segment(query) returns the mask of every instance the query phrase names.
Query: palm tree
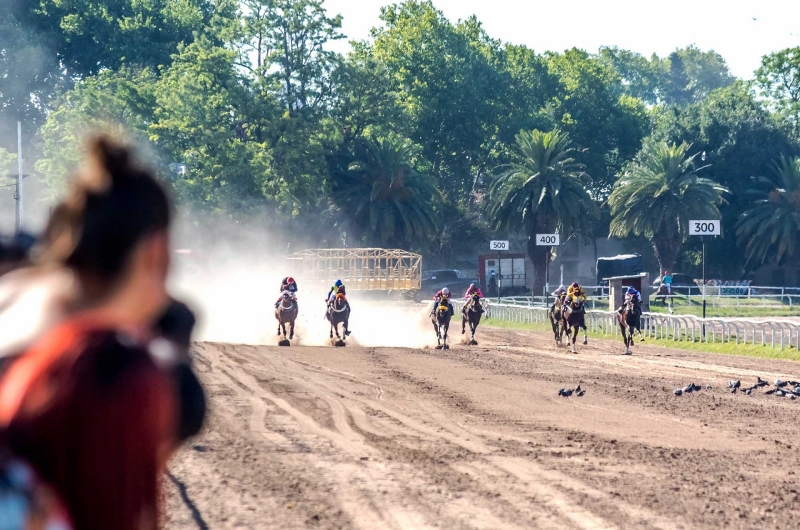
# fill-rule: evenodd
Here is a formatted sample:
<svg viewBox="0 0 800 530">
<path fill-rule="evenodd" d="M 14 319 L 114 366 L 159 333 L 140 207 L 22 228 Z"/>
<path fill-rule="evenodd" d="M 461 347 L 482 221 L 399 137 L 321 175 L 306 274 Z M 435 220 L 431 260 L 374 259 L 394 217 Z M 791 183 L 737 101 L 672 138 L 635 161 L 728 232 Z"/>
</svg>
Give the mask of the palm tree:
<svg viewBox="0 0 800 530">
<path fill-rule="evenodd" d="M 349 230 L 370 246 L 393 246 L 407 249 L 424 242 L 436 232 L 434 212 L 435 204 L 441 196 L 434 179 L 415 170 L 412 164 L 411 147 L 408 142 L 388 139 L 362 139 L 355 144 L 354 159 L 346 171 L 334 180 L 332 199 L 349 221 Z"/>
<path fill-rule="evenodd" d="M 646 142 L 633 161 L 629 163 L 616 183 L 608 201 L 612 216 L 610 236 L 624 237 L 630 234 L 645 236 L 651 242 L 662 271 L 672 270 L 681 246 L 687 238 L 689 221 L 695 219 L 720 219 L 718 205 L 724 201 L 722 195 L 729 190 L 712 180 L 698 176 L 699 168 L 695 169 L 694 160 L 697 154 L 687 158 L 687 152 L 692 145 L 684 143 L 678 146 L 664 143 Z"/>
<path fill-rule="evenodd" d="M 753 189 L 748 193 L 755 199 L 752 207 L 744 212 L 737 225 L 737 235 L 740 244 L 744 244 L 748 264 L 762 264 L 771 259 L 780 264 L 784 258 L 797 256 L 800 249 L 800 157 L 788 158 L 782 157 L 774 164 L 774 176 L 770 178 L 760 177 L 756 179 L 757 185 L 761 185 L 761 189 Z"/>
<path fill-rule="evenodd" d="M 549 257 L 548 247 L 536 246 L 536 233 L 560 233 L 562 242 L 578 232 L 587 233 L 596 206 L 584 187 L 584 182 L 589 180 L 583 165 L 575 161 L 568 134 L 555 129 L 549 132 L 535 130 L 531 132 L 521 131 L 516 137 L 517 148 L 512 154 L 512 161 L 509 165 L 498 168 L 498 175 L 489 187 L 486 208 L 492 227 L 497 230 L 525 233 L 528 237 L 527 252 L 534 265 L 534 288 L 538 290 L 544 283 L 544 270 Z"/>
</svg>

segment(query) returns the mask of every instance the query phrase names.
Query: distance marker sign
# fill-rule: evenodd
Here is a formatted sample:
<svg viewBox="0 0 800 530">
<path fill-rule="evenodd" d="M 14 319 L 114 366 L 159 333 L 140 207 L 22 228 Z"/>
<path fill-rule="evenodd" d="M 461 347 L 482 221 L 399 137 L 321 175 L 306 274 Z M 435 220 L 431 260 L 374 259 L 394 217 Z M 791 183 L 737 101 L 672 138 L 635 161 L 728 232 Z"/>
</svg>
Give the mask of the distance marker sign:
<svg viewBox="0 0 800 530">
<path fill-rule="evenodd" d="M 490 241 L 490 249 L 494 251 L 506 251 L 510 249 L 509 241 Z"/>
<path fill-rule="evenodd" d="M 717 236 L 721 235 L 721 224 L 720 220 L 689 220 L 689 235 L 713 236 Z"/>
<path fill-rule="evenodd" d="M 560 242 L 559 234 L 536 234 L 536 246 L 559 246 Z"/>
</svg>

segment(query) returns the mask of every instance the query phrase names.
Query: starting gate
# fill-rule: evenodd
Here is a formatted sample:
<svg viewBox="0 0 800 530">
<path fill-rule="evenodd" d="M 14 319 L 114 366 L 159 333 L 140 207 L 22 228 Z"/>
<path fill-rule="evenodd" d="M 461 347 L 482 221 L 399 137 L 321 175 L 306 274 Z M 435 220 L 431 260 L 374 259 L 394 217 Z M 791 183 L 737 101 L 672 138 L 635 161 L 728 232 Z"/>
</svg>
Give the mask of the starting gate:
<svg viewBox="0 0 800 530">
<path fill-rule="evenodd" d="M 364 248 L 350 249 L 308 249 L 285 256 L 287 270 L 291 270 L 293 275 L 305 284 L 311 286 L 318 284 L 325 287 L 338 278 L 346 284 L 348 291 L 387 291 L 400 290 L 413 291 L 421 288 L 422 255 L 396 249 Z"/>
</svg>

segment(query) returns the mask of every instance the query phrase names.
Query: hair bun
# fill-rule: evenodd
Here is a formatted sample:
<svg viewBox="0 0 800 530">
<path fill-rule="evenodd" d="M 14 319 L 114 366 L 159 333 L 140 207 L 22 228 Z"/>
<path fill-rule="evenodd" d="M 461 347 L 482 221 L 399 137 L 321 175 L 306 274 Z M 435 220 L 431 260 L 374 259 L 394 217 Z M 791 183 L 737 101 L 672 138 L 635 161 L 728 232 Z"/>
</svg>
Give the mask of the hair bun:
<svg viewBox="0 0 800 530">
<path fill-rule="evenodd" d="M 112 187 L 129 178 L 131 174 L 136 172 L 132 166 L 130 149 L 121 143 L 107 135 L 101 135 L 92 139 L 89 144 L 88 157 L 85 170 L 81 172 L 81 179 L 86 187 L 96 193 L 102 193 L 107 191 Z"/>
</svg>

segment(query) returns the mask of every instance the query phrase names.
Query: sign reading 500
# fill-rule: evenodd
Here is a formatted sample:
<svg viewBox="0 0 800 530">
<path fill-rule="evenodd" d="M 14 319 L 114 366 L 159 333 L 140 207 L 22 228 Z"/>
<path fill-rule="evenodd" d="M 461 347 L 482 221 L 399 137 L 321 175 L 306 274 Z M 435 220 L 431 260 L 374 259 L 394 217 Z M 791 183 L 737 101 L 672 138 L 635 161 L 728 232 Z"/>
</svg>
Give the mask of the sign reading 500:
<svg viewBox="0 0 800 530">
<path fill-rule="evenodd" d="M 491 241 L 490 244 L 490 249 L 496 251 L 505 251 L 509 250 L 509 242 L 507 241 Z"/>
</svg>

